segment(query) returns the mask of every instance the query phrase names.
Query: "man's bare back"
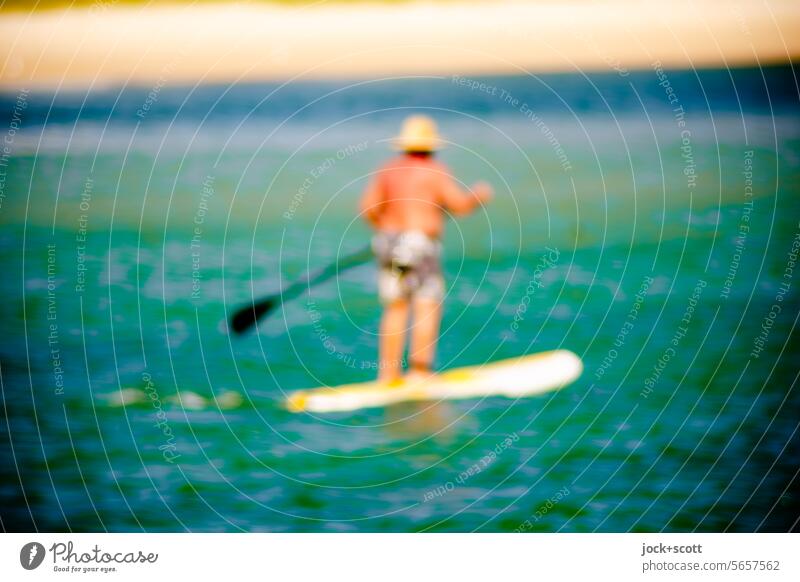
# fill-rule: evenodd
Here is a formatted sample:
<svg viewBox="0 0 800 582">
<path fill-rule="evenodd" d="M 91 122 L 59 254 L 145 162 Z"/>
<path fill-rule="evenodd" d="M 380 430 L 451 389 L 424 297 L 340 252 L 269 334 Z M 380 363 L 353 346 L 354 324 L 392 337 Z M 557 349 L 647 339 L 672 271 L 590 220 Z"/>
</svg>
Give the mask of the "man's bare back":
<svg viewBox="0 0 800 582">
<path fill-rule="evenodd" d="M 380 168 L 365 192 L 361 204 L 361 211 L 376 230 L 395 233 L 414 231 L 420 231 L 433 238 L 440 238 L 444 229 L 446 213 L 465 216 L 480 204 L 489 201 L 491 197 L 491 187 L 484 183 L 474 185 L 471 192 L 462 192 L 444 164 L 428 156 L 409 153 L 396 156 Z"/>
</svg>

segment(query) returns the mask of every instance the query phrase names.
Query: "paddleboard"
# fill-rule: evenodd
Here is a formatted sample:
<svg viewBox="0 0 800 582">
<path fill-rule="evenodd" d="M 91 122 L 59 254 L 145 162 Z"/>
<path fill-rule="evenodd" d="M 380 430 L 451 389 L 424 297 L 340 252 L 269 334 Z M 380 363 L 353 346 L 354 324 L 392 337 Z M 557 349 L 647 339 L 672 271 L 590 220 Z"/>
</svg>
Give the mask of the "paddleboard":
<svg viewBox="0 0 800 582">
<path fill-rule="evenodd" d="M 482 365 L 455 369 L 423 378 L 405 379 L 389 385 L 377 382 L 371 382 L 301 390 L 290 394 L 285 403 L 291 412 L 336 412 L 387 406 L 402 402 L 431 400 L 435 401 L 499 396 L 511 398 L 528 397 L 560 389 L 577 379 L 583 370 L 583 364 L 578 356 L 568 350 L 556 350 Z"/>
</svg>

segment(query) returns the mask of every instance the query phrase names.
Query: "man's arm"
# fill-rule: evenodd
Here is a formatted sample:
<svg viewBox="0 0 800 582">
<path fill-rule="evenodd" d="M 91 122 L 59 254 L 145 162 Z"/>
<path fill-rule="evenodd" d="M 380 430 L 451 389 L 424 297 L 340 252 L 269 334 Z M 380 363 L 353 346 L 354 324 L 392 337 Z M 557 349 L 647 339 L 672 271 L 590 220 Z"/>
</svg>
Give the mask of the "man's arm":
<svg viewBox="0 0 800 582">
<path fill-rule="evenodd" d="M 365 221 L 375 228 L 378 224 L 379 218 L 383 210 L 384 195 L 383 180 L 379 171 L 370 181 L 362 196 L 360 203 L 360 210 Z"/>
<path fill-rule="evenodd" d="M 461 216 L 469 214 L 477 207 L 483 203 L 489 202 L 492 197 L 492 188 L 487 182 L 479 182 L 473 185 L 470 191 L 462 192 L 452 177 L 448 176 L 442 176 L 442 182 L 440 190 L 441 200 L 442 206 L 456 216 Z"/>
</svg>

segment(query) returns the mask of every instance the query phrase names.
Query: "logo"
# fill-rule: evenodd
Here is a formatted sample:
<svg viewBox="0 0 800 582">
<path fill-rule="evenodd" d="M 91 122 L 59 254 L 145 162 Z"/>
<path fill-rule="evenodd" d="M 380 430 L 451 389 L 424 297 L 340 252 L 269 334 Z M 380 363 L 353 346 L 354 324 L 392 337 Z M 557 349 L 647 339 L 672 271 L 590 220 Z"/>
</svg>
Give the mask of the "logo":
<svg viewBox="0 0 800 582">
<path fill-rule="evenodd" d="M 20 562 L 23 568 L 27 570 L 34 570 L 42 563 L 45 557 L 45 549 L 43 545 L 37 542 L 30 542 L 23 546 L 20 552 Z"/>
</svg>

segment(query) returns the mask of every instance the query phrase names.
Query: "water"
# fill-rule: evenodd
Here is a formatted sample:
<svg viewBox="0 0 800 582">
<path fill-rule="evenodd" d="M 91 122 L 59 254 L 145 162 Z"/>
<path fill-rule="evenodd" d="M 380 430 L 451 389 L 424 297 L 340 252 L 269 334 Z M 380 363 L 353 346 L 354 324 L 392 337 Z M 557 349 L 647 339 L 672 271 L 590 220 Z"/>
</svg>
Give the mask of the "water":
<svg viewBox="0 0 800 582">
<path fill-rule="evenodd" d="M 472 90 L 450 78 L 257 86 L 99 89 L 86 93 L 4 94 L 0 129 L 12 139 L 2 165 L 0 351 L 4 408 L 1 513 L 4 529 L 147 531 L 743 531 L 796 529 L 798 436 L 797 277 L 792 246 L 800 231 L 797 85 L 790 68 L 668 73 L 660 80 L 656 72 L 480 79 L 486 86 Z M 321 416 L 288 414 L 279 404 L 286 391 L 374 378 L 378 309 L 373 266 L 358 267 L 283 307 L 248 337 L 229 337 L 223 323 L 234 309 L 365 243 L 370 233 L 356 215 L 357 198 L 369 174 L 390 152 L 386 142 L 406 113 L 428 109 L 453 144 L 441 155 L 465 184 L 484 177 L 494 184 L 497 198 L 484 212 L 450 223 L 445 241 L 448 288 L 437 367 L 445 369 L 561 347 L 579 353 L 587 368 L 579 382 L 557 393 L 519 401 L 496 399 L 412 405 Z M 108 405 L 120 388 L 145 389 L 159 400 L 125 408 Z M 181 390 L 211 398 L 212 405 L 197 411 L 168 400 Z M 212 398 L 230 391 L 243 395 L 240 408 L 216 407 Z M 19 131 L 9 133 L 18 101 L 24 102 Z"/>
</svg>

